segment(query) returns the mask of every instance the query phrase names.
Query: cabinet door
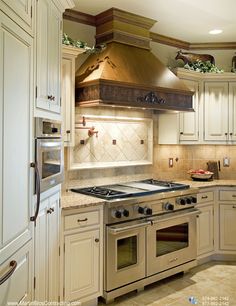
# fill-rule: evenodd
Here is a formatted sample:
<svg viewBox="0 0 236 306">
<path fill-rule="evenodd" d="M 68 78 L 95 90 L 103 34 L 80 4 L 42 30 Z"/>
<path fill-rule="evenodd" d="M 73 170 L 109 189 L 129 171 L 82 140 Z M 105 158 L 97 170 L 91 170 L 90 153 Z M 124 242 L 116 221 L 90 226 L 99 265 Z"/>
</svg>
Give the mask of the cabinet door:
<svg viewBox="0 0 236 306">
<path fill-rule="evenodd" d="M 20 305 L 21 303 L 25 305 L 32 300 L 33 296 L 32 291 L 32 275 L 33 269 L 32 265 L 33 261 L 32 250 L 33 249 L 32 244 L 32 239 L 27 244 L 22 247 L 8 259 L 0 266 L 0 276 L 2 276 L 9 271 L 10 267 L 10 261 L 16 261 L 17 265 L 13 273 L 8 280 L 5 281 L 0 287 L 0 304 L 1 306 L 14 305 Z"/>
<path fill-rule="evenodd" d="M 183 141 L 197 141 L 199 137 L 199 85 L 197 81 L 188 80 L 182 79 L 189 89 L 195 92 L 193 96 L 193 107 L 195 111 L 196 112 L 188 112 L 180 113 L 180 142 Z"/>
<path fill-rule="evenodd" d="M 49 197 L 49 209 L 51 209 L 52 213 L 48 215 L 48 274 L 49 272 L 48 279 L 49 283 L 48 284 L 48 301 L 58 301 L 59 291 L 59 231 L 59 225 L 60 211 L 59 206 L 60 196 L 59 192 Z"/>
<path fill-rule="evenodd" d="M 204 123 L 204 140 L 209 141 L 213 140 L 214 141 L 226 141 L 228 138 L 228 82 L 205 82 L 204 108 L 205 112 Z"/>
<path fill-rule="evenodd" d="M 32 132 L 32 106 L 33 52 L 32 48 L 33 42 L 30 36 L 4 14 L 0 11 L 0 60 L 1 64 L 0 75 L 0 171 L 0 264 L 5 261 L 8 257 L 31 238 L 32 223 L 29 222 L 32 211 L 33 186 L 32 181 L 33 172 L 30 168 L 30 163 L 32 160 L 32 149 L 33 145 Z"/>
<path fill-rule="evenodd" d="M 75 79 L 74 81 L 75 75 L 72 73 L 75 73 L 75 69 L 74 66 L 75 66 L 73 58 L 63 58 L 62 61 L 62 103 L 63 125 L 63 134 L 64 144 L 65 146 L 69 146 L 74 144 L 74 131 L 73 127 L 74 119 L 74 111 L 75 107 L 74 100 L 74 93 Z"/>
<path fill-rule="evenodd" d="M 232 141 L 236 141 L 236 82 L 233 82 L 229 83 L 229 140 Z"/>
<path fill-rule="evenodd" d="M 236 221 L 235 223 L 236 217 L 236 203 L 232 204 L 220 204 L 220 249 L 223 250 L 231 250 L 236 251 Z"/>
<path fill-rule="evenodd" d="M 49 55 L 48 57 L 49 51 L 49 30 L 50 2 L 47 0 L 41 0 L 37 2 L 37 54 L 36 58 L 37 64 L 37 74 L 36 79 L 37 85 L 36 102 L 36 106 L 39 108 L 49 110 L 49 98 L 48 100 L 49 92 Z"/>
<path fill-rule="evenodd" d="M 68 301 L 78 300 L 88 295 L 91 295 L 99 291 L 99 266 L 100 262 L 99 253 L 99 242 L 96 242 L 95 239 L 99 239 L 99 230 L 93 230 L 91 231 L 83 232 L 73 235 L 69 235 L 65 237 L 65 300 Z"/>
<path fill-rule="evenodd" d="M 197 220 L 197 256 L 213 251 L 214 247 L 213 238 L 213 205 L 214 204 L 199 208 L 201 212 L 198 217 Z"/>
<path fill-rule="evenodd" d="M 50 101 L 50 111 L 58 113 L 62 112 L 61 111 L 60 87 L 61 55 L 61 47 L 62 43 L 61 41 L 62 37 L 61 32 L 61 21 L 62 17 L 61 14 L 54 5 L 52 1 L 51 3 L 49 19 L 50 20 L 49 27 L 50 25 L 49 32 L 48 50 L 49 62 L 49 95 L 53 97 Z"/>
<path fill-rule="evenodd" d="M 34 24 L 33 20 L 34 12 L 34 4 L 35 2 L 31 0 L 1 0 L 0 3 L 0 9 L 5 13 L 31 35 L 33 35 L 33 30 Z"/>
<path fill-rule="evenodd" d="M 36 280 L 35 293 L 35 299 L 42 302 L 45 301 L 49 301 L 53 302 L 58 301 L 59 274 L 59 217 L 60 213 L 59 208 L 59 201 L 60 193 L 58 192 L 48 198 L 44 199 L 40 204 L 40 209 L 38 217 L 36 221 L 35 234 L 35 276 Z"/>
</svg>

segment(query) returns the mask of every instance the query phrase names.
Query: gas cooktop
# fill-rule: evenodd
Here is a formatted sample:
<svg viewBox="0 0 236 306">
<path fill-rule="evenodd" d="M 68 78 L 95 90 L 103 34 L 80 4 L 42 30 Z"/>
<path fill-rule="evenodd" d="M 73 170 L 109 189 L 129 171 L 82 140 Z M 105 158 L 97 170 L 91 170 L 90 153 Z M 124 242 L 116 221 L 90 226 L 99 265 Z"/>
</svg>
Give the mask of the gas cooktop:
<svg viewBox="0 0 236 306">
<path fill-rule="evenodd" d="M 162 192 L 166 192 L 187 189 L 191 187 L 188 185 L 182 184 L 169 181 L 161 181 L 153 179 L 145 179 L 147 180 L 136 181 L 125 183 L 100 186 L 95 186 L 91 187 L 71 189 L 71 191 L 104 199 L 109 200 L 132 197 L 143 196 Z"/>
</svg>

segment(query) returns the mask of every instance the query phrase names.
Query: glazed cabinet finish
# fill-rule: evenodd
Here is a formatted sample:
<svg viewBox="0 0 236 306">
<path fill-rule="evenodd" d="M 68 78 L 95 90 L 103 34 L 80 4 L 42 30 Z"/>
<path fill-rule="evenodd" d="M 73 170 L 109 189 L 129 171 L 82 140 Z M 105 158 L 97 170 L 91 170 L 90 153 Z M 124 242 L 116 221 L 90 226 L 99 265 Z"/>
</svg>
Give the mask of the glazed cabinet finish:
<svg viewBox="0 0 236 306">
<path fill-rule="evenodd" d="M 33 86 L 32 82 L 33 78 L 33 41 L 31 37 L 9 18 L 0 11 L 0 59 L 1 63 L 0 76 L 0 158 L 0 232 L 0 265 L 24 244 L 32 238 L 32 225 L 30 222 L 30 217 L 33 213 L 32 209 L 33 187 L 32 180 L 34 171 L 30 168 L 30 164 L 33 159 L 32 150 L 33 145 L 32 130 L 32 98 Z"/>
<path fill-rule="evenodd" d="M 228 133 L 229 141 L 233 141 L 236 142 L 236 82 L 230 82 L 229 85 L 229 126 Z"/>
<path fill-rule="evenodd" d="M 40 109 L 48 112 L 50 117 L 50 113 L 59 114 L 61 110 L 60 93 L 60 76 L 61 54 L 61 13 L 54 4 L 53 1 L 41 0 L 37 2 L 37 25 L 36 42 L 37 46 L 36 67 L 37 72 L 36 75 L 36 108 Z M 36 110 L 37 115 L 37 109 Z"/>
<path fill-rule="evenodd" d="M 25 303 L 25 305 L 32 300 L 33 296 L 32 291 L 32 283 L 33 261 L 33 250 L 32 239 L 27 244 L 22 247 L 7 260 L 0 265 L 0 274 L 1 276 L 9 270 L 9 265 L 11 261 L 16 261 L 17 265 L 15 270 L 9 279 L 0 286 L 0 305 L 5 306 L 10 305 L 11 301 L 13 305 L 19 305 Z"/>
<path fill-rule="evenodd" d="M 64 268 L 60 270 L 65 272 L 61 274 L 61 278 L 63 286 L 61 290 L 62 294 L 61 300 L 65 300 L 67 302 L 77 301 L 88 302 L 95 299 L 102 294 L 103 282 L 103 213 L 102 206 L 98 206 L 92 207 L 78 209 L 71 211 L 63 211 L 62 241 L 64 245 L 64 253 L 61 259 L 61 264 Z"/>
<path fill-rule="evenodd" d="M 38 217 L 35 228 L 35 300 L 42 302 L 46 301 L 50 302 L 54 302 L 58 301 L 59 295 L 59 226 L 60 210 L 59 206 L 60 196 L 60 191 L 56 191 L 55 193 L 46 198 L 41 201 L 40 205 L 40 209 Z"/>
<path fill-rule="evenodd" d="M 209 141 L 223 141 L 227 140 L 228 134 L 228 111 L 229 107 L 228 96 L 228 82 L 205 82 L 204 99 L 204 140 Z"/>
<path fill-rule="evenodd" d="M 61 88 L 62 104 L 63 132 L 64 146 L 74 146 L 74 135 L 75 131 L 74 127 L 75 123 L 75 63 L 76 57 L 80 54 L 84 52 L 84 51 L 77 48 L 72 47 L 68 46 L 63 46 L 62 51 L 62 84 Z"/>
<path fill-rule="evenodd" d="M 35 4 L 35 0 L 0 0 L 0 10 L 2 10 L 13 20 L 22 28 L 32 36 L 34 35 L 34 18 Z"/>
<path fill-rule="evenodd" d="M 222 188 L 219 192 L 219 235 L 220 233 L 219 240 L 220 240 L 219 245 L 219 249 L 223 251 L 236 251 L 236 221 L 235 223 L 236 217 L 236 188 Z"/>
</svg>

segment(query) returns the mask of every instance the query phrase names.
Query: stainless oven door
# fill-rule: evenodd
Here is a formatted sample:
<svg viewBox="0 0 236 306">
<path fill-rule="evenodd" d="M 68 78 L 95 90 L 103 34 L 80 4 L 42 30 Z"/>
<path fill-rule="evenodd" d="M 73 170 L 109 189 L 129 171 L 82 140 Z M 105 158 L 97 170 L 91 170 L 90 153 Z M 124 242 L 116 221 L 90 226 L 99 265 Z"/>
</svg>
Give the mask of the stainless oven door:
<svg viewBox="0 0 236 306">
<path fill-rule="evenodd" d="M 36 159 L 38 166 L 40 178 L 41 187 L 41 191 L 44 191 L 62 182 L 63 180 L 63 173 L 64 169 L 63 160 L 63 143 L 61 139 L 55 139 L 49 138 L 51 139 L 36 139 Z"/>
<path fill-rule="evenodd" d="M 140 221 L 133 221 L 122 223 L 122 224 L 106 226 L 106 250 L 105 267 L 106 271 L 105 278 L 105 290 L 109 291 L 135 281 L 136 281 L 145 277 L 145 228 L 151 223 L 144 220 Z"/>
<path fill-rule="evenodd" d="M 147 276 L 163 271 L 187 262 L 196 259 L 197 254 L 196 235 L 196 217 L 199 212 L 198 210 L 193 208 L 185 211 L 180 211 L 151 218 L 152 226 L 149 226 L 147 230 Z"/>
</svg>

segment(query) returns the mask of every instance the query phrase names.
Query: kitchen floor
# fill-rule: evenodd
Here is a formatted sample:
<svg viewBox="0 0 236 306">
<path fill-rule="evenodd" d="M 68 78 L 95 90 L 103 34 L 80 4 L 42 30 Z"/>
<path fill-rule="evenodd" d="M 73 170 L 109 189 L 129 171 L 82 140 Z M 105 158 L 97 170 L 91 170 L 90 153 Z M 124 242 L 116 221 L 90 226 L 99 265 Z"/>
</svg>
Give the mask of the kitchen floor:
<svg viewBox="0 0 236 306">
<path fill-rule="evenodd" d="M 181 306 L 190 305 L 215 306 L 236 306 L 236 262 L 215 262 L 217 261 L 204 264 L 193 269 L 189 273 L 176 275 L 150 285 L 146 287 L 144 291 L 139 293 L 133 292 L 117 298 L 114 303 L 108 305 L 110 306 L 116 305 L 129 306 L 139 306 L 143 305 L 154 306 Z M 101 301 L 98 306 L 105 305 Z"/>
</svg>

